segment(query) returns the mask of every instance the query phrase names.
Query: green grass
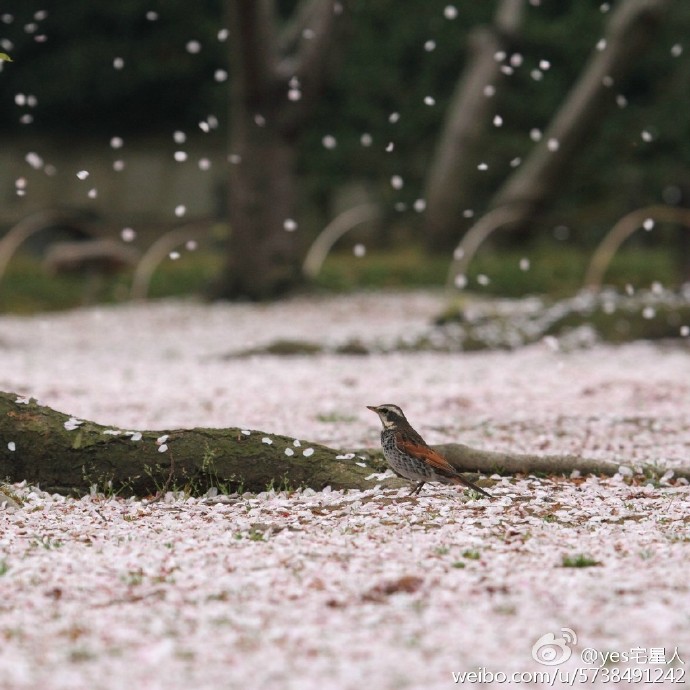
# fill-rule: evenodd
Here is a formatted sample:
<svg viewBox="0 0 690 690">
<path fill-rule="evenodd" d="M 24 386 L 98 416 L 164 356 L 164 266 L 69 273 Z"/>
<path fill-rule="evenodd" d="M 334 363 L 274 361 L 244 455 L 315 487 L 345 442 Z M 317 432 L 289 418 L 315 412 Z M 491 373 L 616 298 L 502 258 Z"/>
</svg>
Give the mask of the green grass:
<svg viewBox="0 0 690 690">
<path fill-rule="evenodd" d="M 557 298 L 574 294 L 580 287 L 591 252 L 561 243 L 542 241 L 526 247 L 482 248 L 470 265 L 468 290 L 479 294 L 508 297 L 518 297 L 530 294 L 549 294 Z M 328 292 L 347 292 L 362 289 L 393 289 L 442 288 L 445 284 L 450 263 L 450 255 L 429 255 L 420 248 L 408 245 L 390 250 L 370 250 L 361 259 L 348 252 L 334 252 L 327 258 L 313 288 Z M 76 276 L 47 276 L 34 256 L 20 255 L 14 257 L 0 283 L 0 312 L 29 314 L 41 311 L 68 309 L 88 303 L 120 303 L 128 299 L 132 273 L 104 278 L 99 285 L 90 285 L 87 278 Z M 165 259 L 154 274 L 149 293 L 152 298 L 203 295 L 222 269 L 223 257 L 220 252 L 199 251 L 183 254 L 177 261 Z M 606 282 L 622 289 L 628 282 L 637 287 L 648 287 L 654 280 L 660 280 L 669 288 L 681 283 L 676 252 L 663 248 L 646 248 L 633 245 L 622 250 L 615 258 L 606 275 Z M 529 270 L 521 270 L 520 263 L 523 258 L 529 259 Z M 478 284 L 477 277 L 481 274 L 488 278 L 488 284 Z"/>
<path fill-rule="evenodd" d="M 85 304 L 102 303 L 109 304 L 126 302 L 129 297 L 132 275 L 128 273 L 107 277 L 95 285 L 87 278 L 76 275 L 49 276 L 44 271 L 39 260 L 27 255 L 20 255 L 13 258 L 0 284 L 0 313 L 28 314 L 44 311 L 71 309 Z M 222 256 L 208 252 L 185 253 L 178 261 L 164 260 L 154 274 L 150 286 L 149 295 L 154 298 L 165 297 L 177 297 L 203 294 L 222 266 Z"/>
<path fill-rule="evenodd" d="M 524 248 L 481 249 L 470 264 L 467 289 L 482 294 L 507 297 L 518 297 L 531 294 L 547 294 L 557 297 L 572 295 L 580 289 L 592 251 L 557 243 L 540 242 Z M 396 251 L 369 251 L 364 257 L 358 258 L 349 253 L 334 253 L 328 257 L 316 282 L 319 287 L 334 291 L 347 291 L 357 289 L 440 287 L 445 285 L 451 261 L 447 255 L 428 255 L 420 249 L 409 246 Z M 620 251 L 613 260 L 605 276 L 605 283 L 623 288 L 629 283 L 636 287 L 648 287 L 655 281 L 661 280 L 667 287 L 677 286 L 681 280 L 675 252 L 662 248 L 644 248 L 632 246 Z M 525 257 L 530 261 L 528 270 L 521 269 L 521 262 Z M 477 278 L 481 275 L 486 276 L 488 284 L 478 284 Z"/>
<path fill-rule="evenodd" d="M 429 255 L 414 247 L 405 247 L 392 251 L 368 251 L 364 257 L 356 257 L 348 252 L 332 252 L 326 260 L 316 281 L 316 286 L 335 292 L 344 292 L 361 289 L 440 287 L 444 284 L 450 261 L 448 256 Z"/>
<path fill-rule="evenodd" d="M 47 535 L 36 535 L 29 542 L 32 547 L 42 547 L 47 550 L 52 550 L 60 548 L 63 546 L 63 542 L 59 539 L 53 538 Z"/>
<path fill-rule="evenodd" d="M 575 568 L 583 568 L 603 565 L 600 562 L 584 554 L 575 554 L 573 555 L 564 555 L 562 558 L 562 567 Z"/>
<path fill-rule="evenodd" d="M 154 298 L 161 297 L 174 297 L 192 294 L 204 294 L 210 284 L 219 274 L 222 269 L 224 258 L 221 252 L 217 253 L 197 251 L 193 253 L 185 252 L 180 259 L 173 261 L 169 259 L 164 260 L 153 276 L 150 288 L 150 296 Z"/>
</svg>

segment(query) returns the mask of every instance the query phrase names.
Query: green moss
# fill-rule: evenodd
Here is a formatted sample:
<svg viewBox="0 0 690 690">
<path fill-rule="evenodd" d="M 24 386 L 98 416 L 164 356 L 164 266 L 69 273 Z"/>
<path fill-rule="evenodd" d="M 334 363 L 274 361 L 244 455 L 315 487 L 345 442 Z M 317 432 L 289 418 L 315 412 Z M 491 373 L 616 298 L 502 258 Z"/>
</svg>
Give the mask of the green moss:
<svg viewBox="0 0 690 690">
<path fill-rule="evenodd" d="M 447 330 L 445 347 L 460 347 L 465 350 L 496 348 L 510 348 L 537 341 L 546 336 L 561 338 L 585 327 L 589 330 L 578 335 L 589 340 L 591 332 L 598 339 L 615 343 L 641 339 L 654 340 L 679 337 L 683 326 L 690 325 L 690 305 L 686 294 L 666 291 L 641 291 L 629 295 L 607 290 L 600 293 L 580 293 L 576 296 L 554 301 L 547 298 L 530 298 L 508 304 L 475 300 L 474 304 L 466 295 L 445 309 L 435 320 L 438 326 L 456 324 L 461 327 L 459 331 Z M 424 348 L 427 344 L 417 342 L 413 346 Z"/>
<path fill-rule="evenodd" d="M 321 352 L 323 349 L 321 345 L 307 341 L 299 340 L 282 339 L 277 340 L 262 348 L 252 351 L 248 351 L 244 354 L 266 354 L 282 356 L 301 355 L 312 355 Z"/>
</svg>

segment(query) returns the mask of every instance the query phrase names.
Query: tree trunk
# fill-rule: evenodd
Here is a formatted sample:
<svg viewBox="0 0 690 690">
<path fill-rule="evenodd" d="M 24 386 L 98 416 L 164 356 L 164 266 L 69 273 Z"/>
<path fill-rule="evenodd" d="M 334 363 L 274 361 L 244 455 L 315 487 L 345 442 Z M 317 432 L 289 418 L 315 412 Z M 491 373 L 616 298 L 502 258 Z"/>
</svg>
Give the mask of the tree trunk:
<svg viewBox="0 0 690 690">
<path fill-rule="evenodd" d="M 526 160 L 506 182 L 491 202 L 491 208 L 514 207 L 516 211 L 511 227 L 518 230 L 526 227 L 542 209 L 557 196 L 576 156 L 596 135 L 599 124 L 604 121 L 604 112 L 614 104 L 610 86 L 620 87 L 620 83 L 633 71 L 637 59 L 649 43 L 667 8 L 670 0 L 629 0 L 616 6 L 609 19 L 605 34 L 605 47 L 595 50 L 580 77 L 566 98 L 539 142 Z"/>
<path fill-rule="evenodd" d="M 91 490 L 147 496 L 171 490 L 185 490 L 199 496 L 213 486 L 225 491 L 263 491 L 269 488 L 358 489 L 408 486 L 409 482 L 395 478 L 381 481 L 372 475 L 386 468 L 380 450 L 348 453 L 305 441 L 263 432 L 238 429 L 201 429 L 134 432 L 111 428 L 69 416 L 13 394 L 0 392 L 0 477 L 11 482 L 27 481 L 49 492 L 81 495 Z M 573 472 L 613 475 L 618 471 L 619 463 L 571 456 L 545 456 L 485 451 L 460 444 L 436 446 L 459 472 L 478 471 L 484 473 L 569 475 Z M 690 468 L 674 468 L 675 477 L 690 478 Z M 647 468 L 647 477 L 658 474 L 658 468 Z"/>
<path fill-rule="evenodd" d="M 670 0 L 630 0 L 616 7 L 608 20 L 604 49 L 596 49 L 580 77 L 553 118 L 551 123 L 524 163 L 508 179 L 491 201 L 489 210 L 462 237 L 449 273 L 448 285 L 453 285 L 457 277 L 466 275 L 469 265 L 480 245 L 499 227 L 517 231 L 527 229 L 542 211 L 559 193 L 576 157 L 590 139 L 596 136 L 598 124 L 604 119 L 604 112 L 613 102 L 610 86 L 621 82 L 633 69 L 636 59 L 648 43 L 659 24 Z"/>
<path fill-rule="evenodd" d="M 457 87 L 451 102 L 439 142 L 432 160 L 426 183 L 425 240 L 429 249 L 445 251 L 455 246 L 463 224 L 462 210 L 472 206 L 474 186 L 477 179 L 477 166 L 481 161 L 483 139 L 494 100 L 484 92 L 487 87 L 496 88 L 505 77 L 495 56 L 498 51 L 507 49 L 519 31 L 524 8 L 524 0 L 502 0 L 497 10 L 493 26 L 476 29 L 470 37 L 471 61 Z"/>
<path fill-rule="evenodd" d="M 300 135 L 306 124 L 327 74 L 328 55 L 335 45 L 336 10 L 331 0 L 303 0 L 296 9 L 294 18 L 281 33 L 276 28 L 274 0 L 228 0 L 232 73 L 229 197 L 230 232 L 226 265 L 215 287 L 216 296 L 226 298 L 268 299 L 278 297 L 297 287 L 302 279 L 301 269 L 302 245 L 294 226 L 297 203 L 297 186 L 294 167 Z"/>
<path fill-rule="evenodd" d="M 250 113 L 242 113 L 242 123 L 234 126 L 232 152 L 240 157 L 239 162 L 230 166 L 229 217 L 231 230 L 229 252 L 224 278 L 226 296 L 256 299 L 269 299 L 281 296 L 296 286 L 300 280 L 301 250 L 298 233 L 286 230 L 286 222 L 295 218 L 294 143 L 270 120 L 262 128 L 256 125 Z"/>
</svg>

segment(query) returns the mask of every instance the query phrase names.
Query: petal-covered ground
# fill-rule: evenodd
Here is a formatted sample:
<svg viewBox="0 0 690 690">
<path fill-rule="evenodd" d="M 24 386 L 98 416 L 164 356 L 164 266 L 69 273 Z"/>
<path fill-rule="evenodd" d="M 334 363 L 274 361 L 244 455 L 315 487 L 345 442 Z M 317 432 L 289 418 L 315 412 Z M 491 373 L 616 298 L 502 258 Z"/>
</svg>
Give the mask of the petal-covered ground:
<svg viewBox="0 0 690 690">
<path fill-rule="evenodd" d="M 414 293 L 295 300 L 273 306 L 164 303 L 93 309 L 28 318 L 0 317 L 0 389 L 36 396 L 40 402 L 77 416 L 121 427 L 236 426 L 292 435 L 338 447 L 374 446 L 378 441 L 378 421 L 364 405 L 397 402 L 429 442 L 459 441 L 492 449 L 598 456 L 620 462 L 625 472 L 610 479 L 494 478 L 493 499 L 467 500 L 453 488 L 427 486 L 417 500 L 403 491 L 263 493 L 257 496 L 191 498 L 171 496 L 153 504 L 119 497 L 61 498 L 24 485 L 12 487 L 24 505 L 0 511 L 0 689 L 236 688 L 451 688 L 464 671 L 478 674 L 464 680 L 499 687 L 517 671 L 524 686 L 541 687 L 552 679 L 528 674 L 561 672 L 552 685 L 607 685 L 616 679 L 680 681 L 690 664 L 690 488 L 672 478 L 657 485 L 627 474 L 638 464 L 690 466 L 690 354 L 686 344 L 605 346 L 563 352 L 553 340 L 512 352 L 227 357 L 282 338 L 334 344 L 353 339 L 383 345 L 424 332 L 442 304 L 438 294 Z M 615 654 L 631 657 L 618 665 Z"/>
</svg>

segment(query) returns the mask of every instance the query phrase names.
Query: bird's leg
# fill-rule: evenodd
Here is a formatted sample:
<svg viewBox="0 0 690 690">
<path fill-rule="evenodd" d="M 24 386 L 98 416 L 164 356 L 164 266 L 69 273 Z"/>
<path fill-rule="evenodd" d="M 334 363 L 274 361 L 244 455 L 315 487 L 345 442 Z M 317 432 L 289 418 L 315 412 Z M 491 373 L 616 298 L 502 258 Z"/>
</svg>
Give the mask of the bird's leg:
<svg viewBox="0 0 690 690">
<path fill-rule="evenodd" d="M 425 481 L 420 481 L 411 491 L 409 495 L 419 495 L 420 492 L 425 483 Z"/>
</svg>

